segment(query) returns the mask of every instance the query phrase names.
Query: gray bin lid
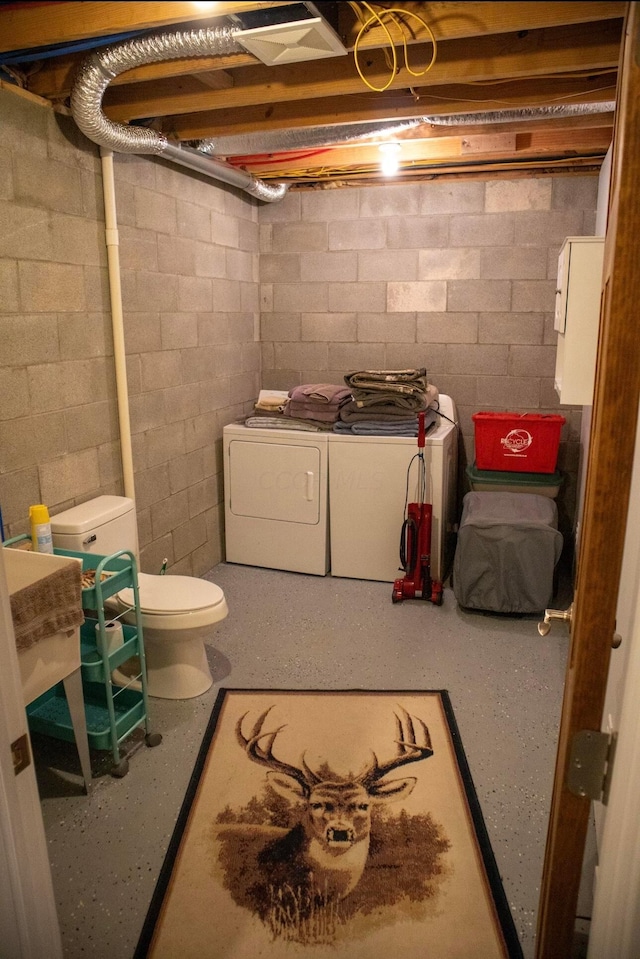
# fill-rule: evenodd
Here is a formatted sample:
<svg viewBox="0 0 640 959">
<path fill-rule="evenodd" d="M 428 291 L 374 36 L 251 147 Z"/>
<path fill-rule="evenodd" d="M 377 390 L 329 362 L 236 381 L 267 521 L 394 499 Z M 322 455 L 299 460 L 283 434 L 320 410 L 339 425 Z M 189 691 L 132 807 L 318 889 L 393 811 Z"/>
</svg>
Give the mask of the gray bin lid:
<svg viewBox="0 0 640 959">
<path fill-rule="evenodd" d="M 555 501 L 545 496 L 527 493 L 495 491 L 477 492 L 473 491 L 466 494 L 464 498 L 460 529 L 465 525 L 484 526 L 504 525 L 522 527 L 547 526 L 557 530 L 558 522 L 558 513 Z"/>
</svg>

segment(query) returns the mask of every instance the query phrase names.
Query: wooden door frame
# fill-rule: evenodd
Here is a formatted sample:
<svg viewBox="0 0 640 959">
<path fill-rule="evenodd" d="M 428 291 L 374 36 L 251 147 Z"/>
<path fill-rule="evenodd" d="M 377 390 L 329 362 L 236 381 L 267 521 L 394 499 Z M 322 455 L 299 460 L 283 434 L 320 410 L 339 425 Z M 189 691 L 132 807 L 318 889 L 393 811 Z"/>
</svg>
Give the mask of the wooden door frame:
<svg viewBox="0 0 640 959">
<path fill-rule="evenodd" d="M 549 825 L 540 896 L 535 959 L 557 959 L 571 954 L 584 850 L 591 809 L 591 800 L 571 793 L 565 783 L 573 737 L 581 730 L 600 730 L 615 621 L 634 454 L 640 392 L 640 270 L 638 266 L 637 239 L 640 234 L 640 160 L 634 153 L 640 140 L 640 3 L 629 3 L 623 41 L 613 145 L 612 177 L 604 258 L 600 326 L 592 423 L 588 454 L 583 517 L 579 549 L 573 617 Z"/>
</svg>

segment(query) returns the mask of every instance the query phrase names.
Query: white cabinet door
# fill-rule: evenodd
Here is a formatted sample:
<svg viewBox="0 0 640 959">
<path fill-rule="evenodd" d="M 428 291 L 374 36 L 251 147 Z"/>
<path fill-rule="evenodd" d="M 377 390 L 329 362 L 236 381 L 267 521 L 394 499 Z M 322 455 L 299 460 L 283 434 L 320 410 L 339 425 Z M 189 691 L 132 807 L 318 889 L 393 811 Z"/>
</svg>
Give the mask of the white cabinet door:
<svg viewBox="0 0 640 959">
<path fill-rule="evenodd" d="M 604 237 L 570 237 L 565 240 L 559 256 L 554 325 L 558 335 L 555 378 L 555 387 L 562 404 L 592 406 L 598 338 L 604 243 Z"/>
</svg>

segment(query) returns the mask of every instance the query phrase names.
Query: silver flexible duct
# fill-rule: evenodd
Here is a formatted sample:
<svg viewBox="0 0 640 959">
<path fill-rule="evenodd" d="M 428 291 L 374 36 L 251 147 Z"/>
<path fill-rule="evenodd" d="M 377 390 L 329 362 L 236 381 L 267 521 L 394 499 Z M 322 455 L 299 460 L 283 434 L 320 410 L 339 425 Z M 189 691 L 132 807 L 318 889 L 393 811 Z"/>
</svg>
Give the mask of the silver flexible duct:
<svg viewBox="0 0 640 959">
<path fill-rule="evenodd" d="M 387 121 L 374 121 L 367 123 L 352 123 L 340 125 L 246 134 L 205 139 L 197 142 L 197 152 L 219 156 L 239 156 L 262 153 L 319 147 L 361 141 L 370 137 L 393 137 L 423 125 L 440 126 L 451 126 L 510 122 L 612 112 L 615 108 L 615 102 L 604 102 L 587 104 L 532 108 L 479 113 L 435 116 L 425 116 L 394 124 Z"/>
<path fill-rule="evenodd" d="M 373 122 L 216 138 L 197 142 L 195 149 L 170 144 L 166 136 L 150 129 L 114 123 L 107 118 L 102 109 L 102 99 L 108 86 L 116 76 L 136 66 L 193 56 L 210 56 L 244 51 L 239 39 L 242 31 L 226 27 L 208 28 L 157 34 L 122 42 L 92 53 L 82 63 L 71 94 L 71 111 L 77 125 L 88 138 L 105 148 L 117 152 L 157 155 L 241 189 L 259 199 L 268 202 L 282 199 L 289 186 L 283 183 L 270 184 L 230 165 L 213 159 L 212 155 L 239 156 L 254 153 L 317 147 L 358 141 L 375 136 L 395 136 L 421 125 L 452 126 L 521 121 L 532 119 L 562 117 L 614 111 L 616 103 L 610 102 L 440 116 L 425 116 L 397 123 Z"/>
<path fill-rule="evenodd" d="M 289 189 L 286 184 L 268 184 L 241 170 L 171 144 L 164 135 L 145 128 L 128 126 L 110 121 L 101 109 L 104 92 L 115 77 L 136 66 L 193 56 L 210 56 L 242 51 L 243 47 L 236 40 L 237 31 L 218 27 L 153 35 L 122 42 L 90 54 L 81 65 L 71 93 L 71 111 L 76 124 L 88 138 L 102 147 L 117 152 L 160 156 L 237 187 L 263 201 L 270 202 L 281 199 Z"/>
<path fill-rule="evenodd" d="M 604 101 L 604 102 L 546 107 L 535 107 L 491 112 L 451 115 L 446 115 L 423 118 L 423 122 L 437 126 L 451 126 L 523 121 L 535 119 L 551 119 L 611 112 L 615 111 L 615 101 Z"/>
<path fill-rule="evenodd" d="M 381 136 L 388 137 L 395 136 L 411 130 L 425 122 L 425 117 L 393 124 L 387 121 L 356 122 L 326 127 L 303 128 L 211 138 L 197 141 L 197 150 L 208 155 L 235 156 L 327 146 L 338 143 L 359 142 L 368 138 Z"/>
</svg>

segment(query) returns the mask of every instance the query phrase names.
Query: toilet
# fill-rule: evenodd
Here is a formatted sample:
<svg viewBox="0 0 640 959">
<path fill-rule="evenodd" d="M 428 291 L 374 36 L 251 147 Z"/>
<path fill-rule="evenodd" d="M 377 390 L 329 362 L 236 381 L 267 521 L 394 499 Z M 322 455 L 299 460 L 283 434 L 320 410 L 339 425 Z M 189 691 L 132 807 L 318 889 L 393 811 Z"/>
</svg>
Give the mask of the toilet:
<svg viewBox="0 0 640 959">
<path fill-rule="evenodd" d="M 214 626 L 229 614 L 224 592 L 215 584 L 191 576 L 138 573 L 138 592 L 147 670 L 147 691 L 150 696 L 168 699 L 190 699 L 205 693 L 213 682 L 205 651 L 205 641 L 211 637 Z M 54 548 L 80 552 L 89 552 L 103 556 L 129 549 L 138 558 L 137 526 L 134 501 L 126 497 L 104 495 L 52 516 L 51 523 Z M 132 624 L 136 623 L 132 587 L 112 595 L 105 603 L 106 616 Z"/>
</svg>

